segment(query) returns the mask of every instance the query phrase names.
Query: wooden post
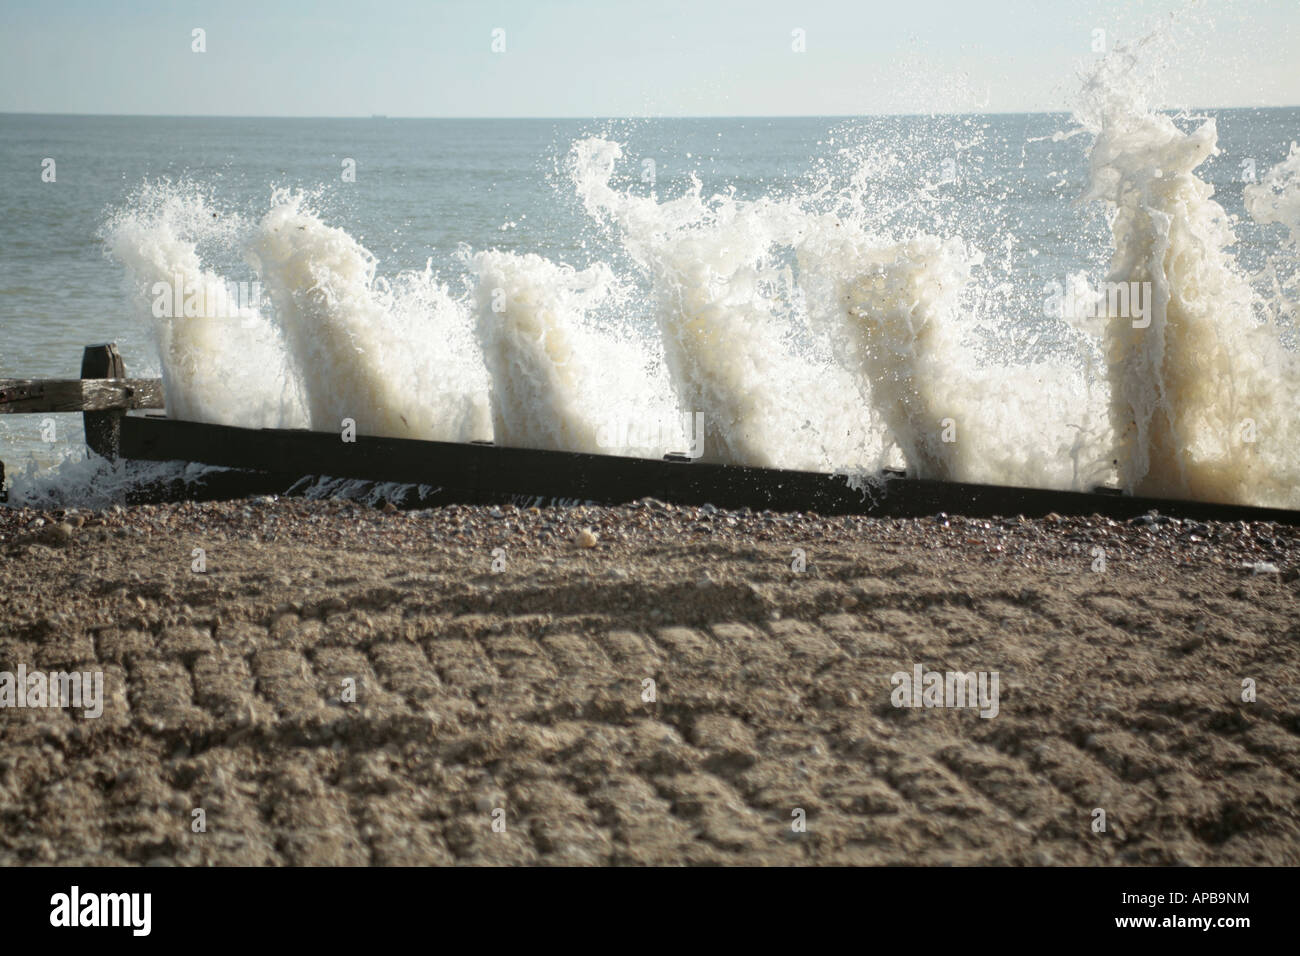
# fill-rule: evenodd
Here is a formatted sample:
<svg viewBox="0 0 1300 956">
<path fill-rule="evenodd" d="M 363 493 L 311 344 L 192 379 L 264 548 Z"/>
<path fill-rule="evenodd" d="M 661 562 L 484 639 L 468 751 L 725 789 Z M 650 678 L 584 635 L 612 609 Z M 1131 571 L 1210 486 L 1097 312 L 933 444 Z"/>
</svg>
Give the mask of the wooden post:
<svg viewBox="0 0 1300 956">
<path fill-rule="evenodd" d="M 126 412 L 120 410 L 85 412 L 83 416 L 86 443 L 92 451 L 111 461 L 118 459 L 120 448 L 121 422 Z M 113 379 L 126 377 L 123 360 L 114 343 L 88 346 L 84 347 L 81 371 L 81 379 Z"/>
</svg>

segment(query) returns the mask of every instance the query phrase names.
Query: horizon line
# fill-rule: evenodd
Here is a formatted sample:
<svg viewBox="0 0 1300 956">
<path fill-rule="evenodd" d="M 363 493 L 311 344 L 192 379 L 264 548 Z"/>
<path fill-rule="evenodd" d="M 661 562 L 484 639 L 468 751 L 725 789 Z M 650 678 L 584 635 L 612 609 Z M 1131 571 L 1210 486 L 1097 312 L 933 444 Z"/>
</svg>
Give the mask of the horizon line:
<svg viewBox="0 0 1300 956">
<path fill-rule="evenodd" d="M 1069 115 L 1073 110 L 1062 108 L 1046 110 L 977 110 L 859 113 L 753 114 L 634 114 L 527 116 L 432 116 L 394 115 L 377 113 L 340 115 L 232 114 L 204 114 L 75 112 L 20 110 L 0 110 L 0 116 L 39 116 L 81 118 L 216 119 L 281 120 L 406 120 L 429 121 L 557 121 L 746 119 L 838 119 L 970 116 Z M 1204 111 L 1300 109 L 1300 104 L 1283 105 L 1166 107 L 1156 111 L 1163 112 L 1178 110 Z"/>
</svg>

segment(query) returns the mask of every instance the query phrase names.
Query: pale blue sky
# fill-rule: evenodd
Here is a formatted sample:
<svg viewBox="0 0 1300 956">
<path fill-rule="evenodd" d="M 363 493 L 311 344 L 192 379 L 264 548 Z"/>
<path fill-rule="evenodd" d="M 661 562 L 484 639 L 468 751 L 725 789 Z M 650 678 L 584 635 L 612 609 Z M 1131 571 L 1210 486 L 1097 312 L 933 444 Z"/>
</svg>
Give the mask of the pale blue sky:
<svg viewBox="0 0 1300 956">
<path fill-rule="evenodd" d="M 1093 30 L 1105 29 L 1107 44 L 1135 35 L 1169 12 L 1201 4 L 1145 0 L 659 0 L 354 0 L 139 0 L 0 0 L 0 112 L 270 116 L 393 116 L 849 115 L 878 113 L 1054 110 L 1066 108 L 1081 65 L 1093 59 Z M 1211 26 L 1196 9 L 1180 18 L 1179 57 L 1167 75 L 1171 94 L 1181 106 L 1300 105 L 1300 0 L 1209 0 Z M 191 52 L 191 29 L 205 29 L 207 52 Z M 492 53 L 492 30 L 505 30 L 505 53 Z M 794 29 L 806 31 L 806 53 L 791 50 Z"/>
</svg>

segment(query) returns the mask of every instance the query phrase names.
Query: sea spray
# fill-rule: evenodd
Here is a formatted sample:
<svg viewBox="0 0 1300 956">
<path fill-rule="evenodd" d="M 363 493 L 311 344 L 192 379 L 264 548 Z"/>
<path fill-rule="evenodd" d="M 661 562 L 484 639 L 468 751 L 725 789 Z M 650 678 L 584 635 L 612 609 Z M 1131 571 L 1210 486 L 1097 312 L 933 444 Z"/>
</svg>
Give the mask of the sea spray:
<svg viewBox="0 0 1300 956">
<path fill-rule="evenodd" d="M 305 207 L 302 198 L 280 193 L 261 222 L 249 252 L 274 302 L 274 322 L 303 378 L 310 428 L 319 431 L 338 431 L 344 418 L 355 420 L 359 434 L 418 438 L 420 424 L 399 379 L 390 374 L 391 352 L 385 354 L 384 327 L 386 317 L 374 287 L 376 260 L 342 228 L 327 226 Z"/>
<path fill-rule="evenodd" d="M 48 511 L 71 507 L 102 509 L 131 500 L 133 496 L 165 489 L 186 489 L 190 486 L 202 487 L 207 479 L 228 469 L 178 461 L 159 462 L 120 460 L 112 462 L 97 456 L 88 456 L 79 451 L 68 452 L 55 468 L 39 468 L 32 462 L 22 471 L 9 475 L 8 505 Z"/>
<path fill-rule="evenodd" d="M 402 310 L 403 299 L 389 283 L 377 277 L 377 258 L 342 228 L 327 225 L 308 207 L 305 196 L 278 190 L 247 251 L 274 303 L 273 320 L 302 379 L 311 429 L 337 432 L 345 419 L 353 420 L 360 435 L 465 441 L 484 436 L 483 403 L 472 392 L 474 375 L 466 373 L 467 355 L 452 346 L 462 318 L 448 293 L 427 272 L 423 277 L 405 276 L 405 288 L 428 308 Z M 445 383 L 458 377 L 463 390 L 447 389 Z"/>
<path fill-rule="evenodd" d="M 1283 242 L 1284 253 L 1270 258 L 1265 264 L 1260 278 L 1267 289 L 1266 302 L 1275 321 L 1294 323 L 1300 310 L 1300 230 L 1300 146 L 1293 142 L 1286 158 L 1267 171 L 1259 182 L 1245 187 L 1244 198 L 1247 211 L 1256 222 L 1262 225 L 1278 224 L 1285 227 L 1287 235 Z"/>
<path fill-rule="evenodd" d="M 476 341 L 473 312 L 466 303 L 454 297 L 447 285 L 436 276 L 429 260 L 422 271 L 403 271 L 381 285 L 380 302 L 397 331 L 393 339 L 402 353 L 393 369 L 409 391 L 421 427 L 430 439 L 457 442 L 488 440 L 493 438 L 489 400 L 489 378 Z"/>
<path fill-rule="evenodd" d="M 874 439 L 884 443 L 879 465 L 969 482 L 1084 490 L 1112 481 L 1105 379 L 1093 374 L 1095 346 L 1069 327 L 1069 313 L 1089 307 L 1092 293 L 1068 296 L 1078 278 L 1064 274 L 1036 296 L 1037 284 L 1023 280 L 1040 250 L 1027 222 L 1009 214 L 1012 185 L 987 163 L 986 151 L 997 143 L 985 118 L 937 117 L 924 124 L 901 123 L 893 118 L 861 118 L 834 129 L 827 141 L 835 150 L 813 160 L 813 173 L 797 202 L 809 213 L 795 240 L 801 303 L 814 329 L 826 334 L 834 358 L 863 388 L 863 416 L 871 416 Z M 969 241 L 968 234 L 982 234 L 981 246 Z"/>
<path fill-rule="evenodd" d="M 167 411 L 172 418 L 256 427 L 305 425 L 297 381 L 287 373 L 283 354 L 257 303 L 245 301 L 225 278 L 201 263 L 199 244 L 228 247 L 239 243 L 246 227 L 240 216 L 219 212 L 201 191 L 187 184 L 148 184 L 106 223 L 102 231 L 108 252 L 125 266 L 128 293 L 140 320 L 152 329 L 157 344 Z"/>
<path fill-rule="evenodd" d="M 1096 428 L 1097 395 L 1087 387 L 1078 364 L 1063 361 L 980 365 L 971 340 L 978 318 L 995 325 L 1009 321 L 1004 300 L 972 288 L 973 271 L 983 256 L 955 236 L 943 238 L 900 225 L 886 233 L 870 225 L 886 212 L 869 207 L 868 172 L 856 176 L 846 195 L 833 195 L 824 183 L 778 200 L 741 201 L 726 195 L 703 199 L 698 182 L 674 200 L 638 196 L 610 185 L 622 148 L 603 139 L 576 142 L 571 155 L 571 176 L 588 213 L 609 225 L 648 279 L 666 359 L 679 402 L 703 408 L 712 461 L 874 475 L 883 467 L 906 466 L 913 474 L 961 480 L 1076 488 L 1088 487 L 1107 478 Z M 864 161 L 874 170 L 883 161 L 870 150 Z"/>
<path fill-rule="evenodd" d="M 749 222 L 738 222 L 726 214 L 705 228 L 680 235 L 658 247 L 644 261 L 652 268 L 656 312 L 666 359 L 680 407 L 700 409 L 704 416 L 704 460 L 775 467 L 824 465 L 791 440 L 785 410 L 802 410 L 810 395 L 799 388 L 792 358 L 781 346 L 780 331 L 772 303 L 762 286 L 766 247 L 759 217 L 736 211 Z M 815 436 L 805 434 L 805 449 L 814 448 Z M 750 238 L 749 245 L 736 241 L 742 235 Z"/>
<path fill-rule="evenodd" d="M 620 339 L 596 320 L 599 313 L 618 309 L 625 295 L 608 266 L 599 262 L 583 271 L 536 256 L 494 251 L 464 254 L 475 281 L 477 339 L 490 375 L 493 430 L 499 445 L 651 457 L 687 447 L 680 421 L 675 423 L 663 374 L 656 374 L 657 359 L 635 338 Z"/>
<path fill-rule="evenodd" d="M 615 190 L 610 183 L 623 150 L 618 144 L 592 137 L 573 145 L 570 176 L 590 215 L 615 227 L 626 251 L 648 279 L 665 363 L 680 411 L 703 415 L 703 460 L 722 463 L 823 470 L 859 465 L 873 453 L 863 451 L 868 431 L 856 411 L 859 395 L 855 383 L 840 372 L 809 361 L 797 344 L 799 314 L 780 291 L 795 292 L 792 274 L 780 255 L 787 252 L 804 213 L 795 204 L 766 201 L 743 203 L 725 196 L 704 201 L 697 180 L 683 196 L 664 202 Z"/>
<path fill-rule="evenodd" d="M 1255 220 L 1262 224 L 1280 224 L 1286 227 L 1288 234 L 1288 245 L 1294 251 L 1300 249 L 1300 145 L 1292 141 L 1287 158 L 1266 172 L 1259 183 L 1248 185 L 1244 191 L 1245 208 Z"/>
<path fill-rule="evenodd" d="M 109 252 L 126 267 L 127 284 L 138 315 L 154 330 L 159 350 L 167 411 L 170 417 L 250 427 L 310 428 L 337 432 L 344 418 L 354 419 L 361 434 L 460 441 L 490 438 L 486 374 L 472 338 L 468 312 L 430 270 L 402 272 L 390 280 L 377 275 L 376 258 L 344 230 L 324 224 L 302 193 L 273 192 L 269 210 L 256 219 L 217 209 L 203 192 L 186 184 L 146 184 L 110 218 L 103 232 Z M 256 271 L 254 282 L 232 283 L 204 265 L 199 250 L 206 245 L 233 261 L 244 260 Z M 271 302 L 248 302 L 243 290 L 266 288 Z"/>
<path fill-rule="evenodd" d="M 1294 432 L 1296 381 L 1294 356 L 1285 353 L 1273 326 L 1261 326 L 1254 317 L 1252 287 L 1228 249 L 1235 241 L 1229 217 L 1213 196 L 1214 189 L 1194 171 L 1218 149 L 1214 119 L 1196 120 L 1188 131 L 1147 104 L 1136 76 L 1136 52 L 1123 48 L 1105 59 L 1088 80 L 1078 119 L 1095 138 L 1090 156 L 1090 184 L 1084 198 L 1108 204 L 1114 248 L 1107 283 L 1135 283 L 1149 290 L 1149 315 L 1140 320 L 1126 310 L 1110 310 L 1105 331 L 1106 360 L 1111 391 L 1111 417 L 1119 479 L 1124 489 L 1141 494 L 1237 503 L 1293 505 L 1298 501 Z"/>
<path fill-rule="evenodd" d="M 1233 226 L 1196 171 L 1217 146 L 1213 125 L 1169 120 L 1132 97 L 1112 60 L 1107 81 L 1089 84 L 1083 126 L 1095 135 L 1089 196 L 1109 205 L 1114 249 L 1109 274 L 1087 289 L 1073 272 L 1092 260 L 1064 256 L 1051 271 L 1080 286 L 1053 308 L 1024 307 L 1027 289 L 1009 252 L 1035 239 L 1012 223 L 987 246 L 995 268 L 961 240 L 973 217 L 995 216 L 1006 198 L 978 172 L 979 123 L 932 136 L 914 152 L 892 140 L 889 123 L 864 121 L 872 149 L 840 151 L 827 160 L 849 185 L 809 179 L 744 201 L 729 193 L 705 197 L 698 179 L 673 199 L 613 185 L 622 148 L 601 138 L 573 143 L 569 173 L 586 210 L 616 241 L 608 263 L 632 262 L 633 276 L 596 261 L 577 268 L 510 252 L 466 253 L 468 295 L 454 297 L 430 269 L 383 277 L 373 255 L 342 229 L 327 225 L 301 194 L 275 193 L 270 206 L 232 216 L 201 196 L 161 187 L 114 218 L 109 247 L 124 262 L 142 320 L 157 327 L 170 414 L 202 420 L 336 430 L 346 416 L 363 432 L 644 455 L 692 450 L 692 437 L 661 424 L 700 421 L 705 460 L 874 475 L 881 466 L 905 466 L 914 474 L 1003 484 L 1087 488 L 1117 473 L 1128 490 L 1294 506 L 1298 475 L 1295 360 L 1255 315 L 1294 316 L 1296 153 L 1246 190 L 1247 209 L 1258 222 L 1292 229 L 1287 253 L 1269 261 L 1280 277 L 1267 310 L 1230 254 Z M 210 300 L 235 272 L 204 249 L 214 241 L 254 265 L 270 299 L 230 323 Z M 211 323 L 156 319 L 150 286 L 179 275 Z M 1029 356 L 1028 345 L 1048 326 L 1058 352 L 1052 362 Z M 1059 356 L 1075 334 L 1078 354 Z"/>
<path fill-rule="evenodd" d="M 796 246 L 803 299 L 813 324 L 822 327 L 834 343 L 837 361 L 860 381 L 866 401 L 862 414 L 879 431 L 884 451 L 877 467 L 889 466 L 888 449 L 897 449 L 908 472 L 915 477 L 1083 490 L 1104 482 L 1110 475 L 1101 458 L 1108 443 L 1097 422 L 1104 418 L 1104 397 L 1090 387 L 1083 364 L 1056 359 L 981 361 L 974 342 L 977 329 L 1009 321 L 1004 290 L 980 288 L 975 274 L 984 257 L 959 238 L 916 233 L 900 241 L 865 229 L 860 221 L 829 214 L 809 219 Z"/>
<path fill-rule="evenodd" d="M 521 256 L 500 252 L 480 252 L 470 262 L 477 277 L 477 336 L 492 383 L 491 402 L 493 429 L 496 442 L 508 446 L 589 452 L 598 452 L 595 420 L 583 413 L 581 392 L 592 356 L 583 354 L 575 344 L 581 312 L 608 293 L 613 278 L 608 269 L 597 267 L 582 272 L 532 255 Z"/>
<path fill-rule="evenodd" d="M 958 241 L 922 235 L 904 243 L 885 243 L 850 223 L 829 216 L 813 221 L 797 252 L 807 301 L 830 306 L 822 311 L 841 347 L 838 353 L 846 369 L 861 376 L 873 410 L 886 431 L 886 438 L 899 447 L 912 476 L 948 480 L 967 475 L 961 456 L 974 445 L 966 430 L 978 427 L 976 419 L 953 417 L 965 409 L 948 389 L 954 380 L 949 373 L 962 362 L 954 324 L 960 294 L 977 259 Z"/>
</svg>

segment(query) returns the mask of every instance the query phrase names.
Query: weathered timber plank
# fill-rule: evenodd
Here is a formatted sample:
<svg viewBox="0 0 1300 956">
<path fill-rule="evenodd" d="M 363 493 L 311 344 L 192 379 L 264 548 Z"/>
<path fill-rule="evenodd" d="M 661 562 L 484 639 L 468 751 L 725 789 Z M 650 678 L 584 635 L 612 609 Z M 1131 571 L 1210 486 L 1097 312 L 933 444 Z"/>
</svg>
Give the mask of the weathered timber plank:
<svg viewBox="0 0 1300 956">
<path fill-rule="evenodd" d="M 92 412 L 164 407 L 161 381 L 157 379 L 106 379 L 48 380 L 0 379 L 0 414 Z"/>
<path fill-rule="evenodd" d="M 89 411 L 83 413 L 83 422 L 86 444 L 91 451 L 111 461 L 117 460 L 120 443 L 121 423 L 126 413 L 121 410 Z M 81 380 L 126 379 L 123 359 L 115 343 L 87 345 L 82 351 Z"/>
<path fill-rule="evenodd" d="M 354 443 L 343 442 L 338 434 L 299 430 L 247 429 L 150 417 L 123 417 L 120 452 L 123 458 L 160 461 L 174 460 L 277 473 L 423 484 L 463 492 L 466 501 L 504 494 L 623 503 L 649 496 L 680 504 L 841 514 L 918 517 L 944 512 L 972 516 L 1101 514 L 1117 518 L 1135 517 L 1154 509 L 1164 514 L 1204 520 L 1245 520 L 1300 524 L 1300 511 L 1102 494 L 955 483 L 887 476 L 867 493 L 850 488 L 844 476 L 768 469 L 454 443 L 359 436 Z"/>
</svg>

